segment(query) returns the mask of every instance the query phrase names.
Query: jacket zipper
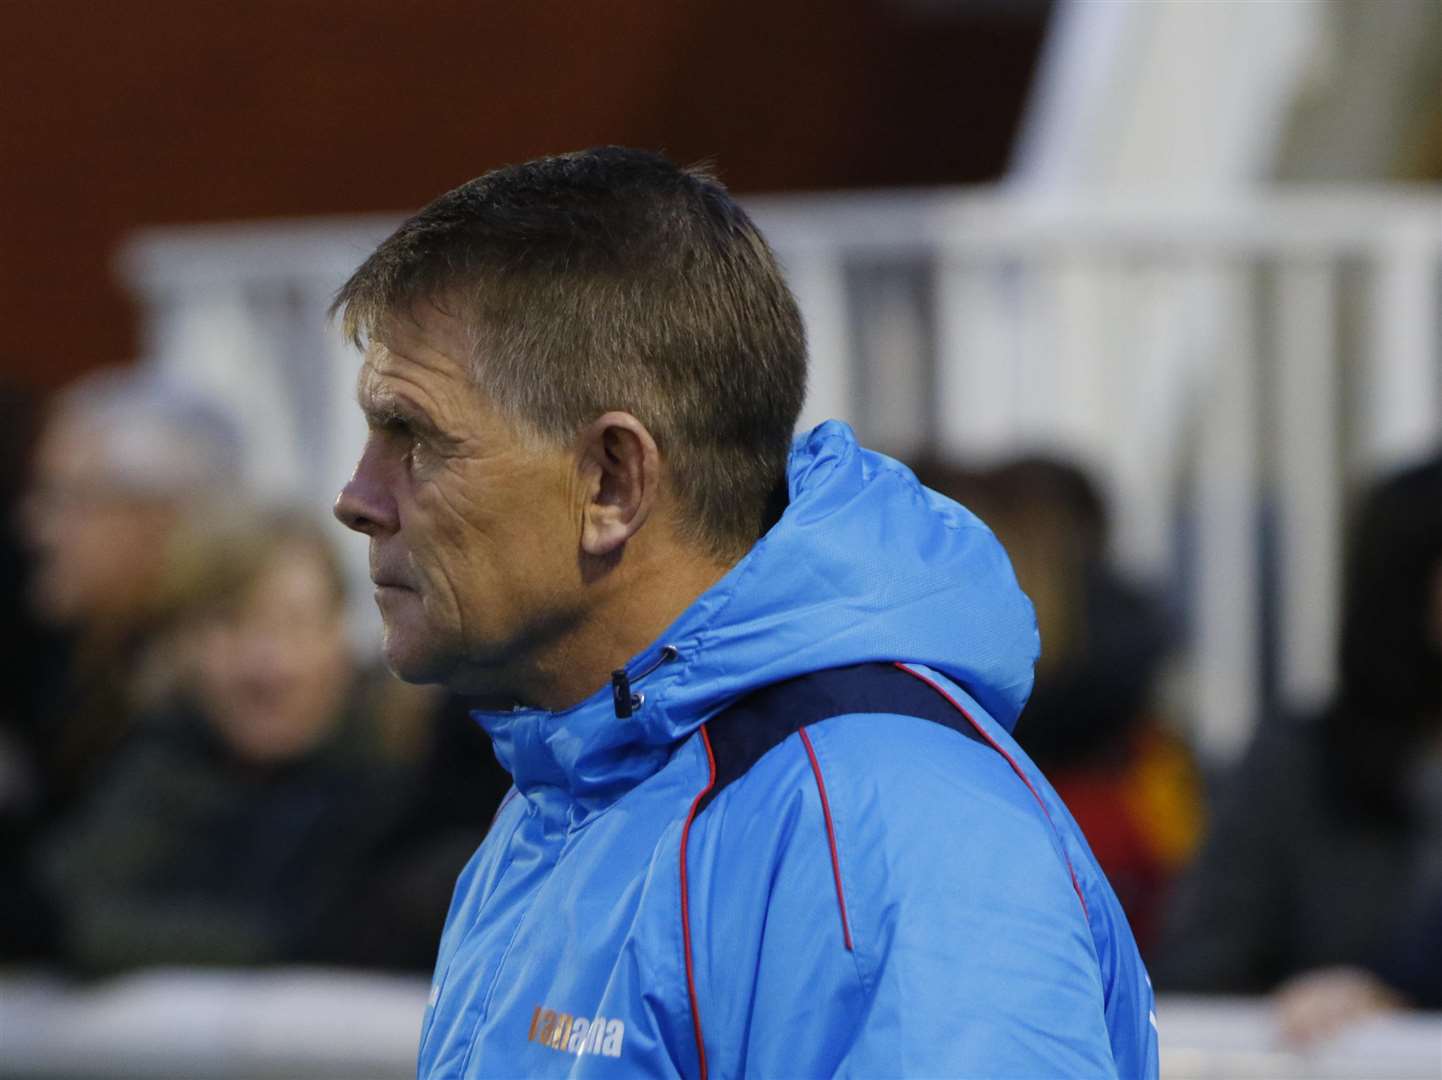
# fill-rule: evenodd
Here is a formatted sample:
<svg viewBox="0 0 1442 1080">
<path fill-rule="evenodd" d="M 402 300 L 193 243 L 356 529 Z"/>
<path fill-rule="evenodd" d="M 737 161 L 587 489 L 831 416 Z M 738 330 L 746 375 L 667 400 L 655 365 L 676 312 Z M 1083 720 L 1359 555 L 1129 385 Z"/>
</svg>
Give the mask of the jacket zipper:
<svg viewBox="0 0 1442 1080">
<path fill-rule="evenodd" d="M 674 645 L 663 645 L 658 657 L 648 666 L 635 674 L 634 678 L 628 674 L 624 668 L 615 669 L 612 673 L 611 678 L 614 712 L 619 719 L 629 718 L 644 703 L 645 697 L 644 693 L 632 691 L 632 682 L 641 680 L 651 674 L 663 665 L 679 657 L 679 650 Z"/>
</svg>

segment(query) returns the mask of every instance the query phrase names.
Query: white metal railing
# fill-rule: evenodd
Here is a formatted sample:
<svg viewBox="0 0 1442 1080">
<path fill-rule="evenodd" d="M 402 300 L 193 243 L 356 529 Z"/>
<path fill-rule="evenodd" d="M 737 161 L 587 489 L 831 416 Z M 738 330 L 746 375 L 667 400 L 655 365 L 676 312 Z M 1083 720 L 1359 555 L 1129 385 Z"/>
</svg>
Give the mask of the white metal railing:
<svg viewBox="0 0 1442 1080">
<path fill-rule="evenodd" d="M 285 968 L 266 970 L 157 969 L 81 986 L 50 977 L 10 973 L 0 977 L 0 1077 L 31 1080 L 128 1077 L 143 1080 L 258 1080 L 300 1077 L 383 1080 L 412 1074 L 427 985 L 425 979 L 356 972 Z M 1397 1013 L 1367 1018 L 1306 1049 L 1281 1039 L 1273 1004 L 1262 999 L 1161 996 L 1157 1003 L 1162 1078 L 1173 1080 L 1235 1080 L 1258 1077 L 1413 1080 L 1437 1076 L 1442 1013 Z"/>
<path fill-rule="evenodd" d="M 1349 489 L 1375 470 L 1436 446 L 1442 423 L 1442 285 L 1442 191 L 1385 189 L 1369 191 L 1288 191 L 1185 202 L 1144 194 L 1064 199 L 995 191 L 935 190 L 754 199 L 748 203 L 780 255 L 807 317 L 813 360 L 806 423 L 834 415 L 850 420 L 865 440 L 903 455 L 931 449 L 977 461 L 1039 447 L 1072 455 L 1095 473 L 1113 500 L 1115 554 L 1134 574 L 1180 591 L 1190 630 L 1179 699 L 1205 752 L 1224 760 L 1244 744 L 1262 703 L 1263 593 L 1274 590 L 1278 695 L 1293 706 L 1313 703 L 1331 690 L 1341 552 L 1340 523 Z M 325 503 L 343 481 L 361 440 L 361 421 L 348 399 L 357 361 L 323 319 L 328 297 L 395 221 L 394 217 L 156 230 L 139 234 L 124 252 L 122 270 L 143 300 L 150 361 L 233 405 L 255 438 L 255 479 L 262 489 Z M 1274 529 L 1281 556 L 1268 572 L 1261 540 L 1265 526 Z"/>
<path fill-rule="evenodd" d="M 418 1039 L 429 984 L 424 977 L 314 968 L 228 969 L 158 968 L 87 983 L 71 982 L 49 973 L 0 973 L 0 1077 L 82 1080 L 123 1077 L 139 1080 L 323 1080 L 392 1080 L 414 1074 Z"/>
</svg>

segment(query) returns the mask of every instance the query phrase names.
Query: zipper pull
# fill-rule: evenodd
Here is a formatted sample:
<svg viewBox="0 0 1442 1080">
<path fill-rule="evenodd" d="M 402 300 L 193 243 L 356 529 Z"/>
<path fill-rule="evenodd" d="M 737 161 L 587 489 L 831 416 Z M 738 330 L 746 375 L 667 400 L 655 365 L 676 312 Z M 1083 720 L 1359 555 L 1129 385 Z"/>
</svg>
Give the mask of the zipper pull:
<svg viewBox="0 0 1442 1080">
<path fill-rule="evenodd" d="M 639 697 L 632 694 L 629 677 L 624 668 L 613 670 L 611 677 L 614 710 L 617 717 L 623 719 L 631 717 L 635 709 L 641 704 Z"/>
<path fill-rule="evenodd" d="M 644 693 L 632 693 L 631 682 L 625 668 L 613 670 L 611 677 L 614 710 L 617 717 L 623 719 L 630 718 L 643 703 L 645 698 Z M 637 680 L 644 678 L 664 664 L 674 660 L 679 656 L 679 648 L 669 644 L 662 647 L 658 658 L 648 667 L 636 675 Z"/>
</svg>

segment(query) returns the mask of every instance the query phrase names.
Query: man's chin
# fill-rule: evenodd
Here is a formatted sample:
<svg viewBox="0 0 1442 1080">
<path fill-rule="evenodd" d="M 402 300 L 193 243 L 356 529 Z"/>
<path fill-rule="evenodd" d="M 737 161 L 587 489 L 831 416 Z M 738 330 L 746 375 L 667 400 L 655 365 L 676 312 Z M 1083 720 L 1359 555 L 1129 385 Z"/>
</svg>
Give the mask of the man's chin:
<svg viewBox="0 0 1442 1080">
<path fill-rule="evenodd" d="M 508 708 L 515 704 L 515 697 L 497 690 L 494 673 L 463 661 L 457 653 L 448 650 L 421 647 L 403 634 L 387 629 L 383 640 L 382 657 L 388 669 L 401 681 L 417 685 L 438 685 L 473 700 L 474 706 L 484 708 Z"/>
<path fill-rule="evenodd" d="M 486 710 L 504 711 L 518 705 L 517 695 L 500 688 L 494 672 L 477 669 L 475 665 L 462 663 L 448 656 L 408 651 L 388 636 L 382 654 L 387 668 L 402 682 L 419 685 L 438 685 L 466 699 L 470 707 Z"/>
<path fill-rule="evenodd" d="M 386 629 L 381 653 L 385 664 L 392 674 L 402 681 L 413 684 L 427 684 L 448 685 L 454 665 L 445 663 L 444 658 L 431 651 L 415 648 L 400 635 Z"/>
</svg>

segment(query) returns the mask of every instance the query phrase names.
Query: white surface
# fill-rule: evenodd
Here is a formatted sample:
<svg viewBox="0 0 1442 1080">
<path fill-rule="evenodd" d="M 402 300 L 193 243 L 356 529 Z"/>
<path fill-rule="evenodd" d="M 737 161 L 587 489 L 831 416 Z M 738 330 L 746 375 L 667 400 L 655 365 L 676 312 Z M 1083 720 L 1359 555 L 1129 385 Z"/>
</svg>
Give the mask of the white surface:
<svg viewBox="0 0 1442 1080">
<path fill-rule="evenodd" d="M 427 983 L 423 979 L 299 969 L 264 972 L 236 972 L 174 969 L 153 971 L 86 987 L 71 987 L 47 977 L 0 976 L 0 1077 L 84 1080 L 221 1080 L 291 1078 L 382 1080 L 412 1076 Z M 1396 1014 L 1370 1019 L 1307 1051 L 1289 1047 L 1279 1039 L 1271 1006 L 1262 1000 L 1162 996 L 1157 1006 L 1164 1080 L 1311 1080 L 1436 1080 L 1442 1076 L 1442 1014 Z"/>
<path fill-rule="evenodd" d="M 1280 1038 L 1272 1006 L 1263 999 L 1164 996 L 1157 1002 L 1163 1080 L 1315 1080 L 1437 1080 L 1442 1077 L 1442 1014 L 1402 1013 L 1373 1016 L 1306 1050 L 1289 1046 Z"/>
<path fill-rule="evenodd" d="M 300 969 L 257 972 L 162 969 L 86 986 L 69 987 L 51 978 L 0 977 L 0 1076 L 17 1077 L 119 1078 L 123 1077 L 255 1080 L 283 1077 L 385 1080 L 413 1075 L 421 1018 L 429 985 L 424 979 Z"/>
<path fill-rule="evenodd" d="M 1244 183 L 1271 177 L 1285 122 L 1325 39 L 1326 4 L 1213 2 L 1206 0 L 1174 0 L 1168 3 L 1110 3 L 1093 0 L 1062 0 L 1054 12 L 1014 155 L 1012 181 L 1022 190 L 1043 190 L 1049 187 L 1119 187 L 1159 183 L 1197 190 Z"/>
</svg>

